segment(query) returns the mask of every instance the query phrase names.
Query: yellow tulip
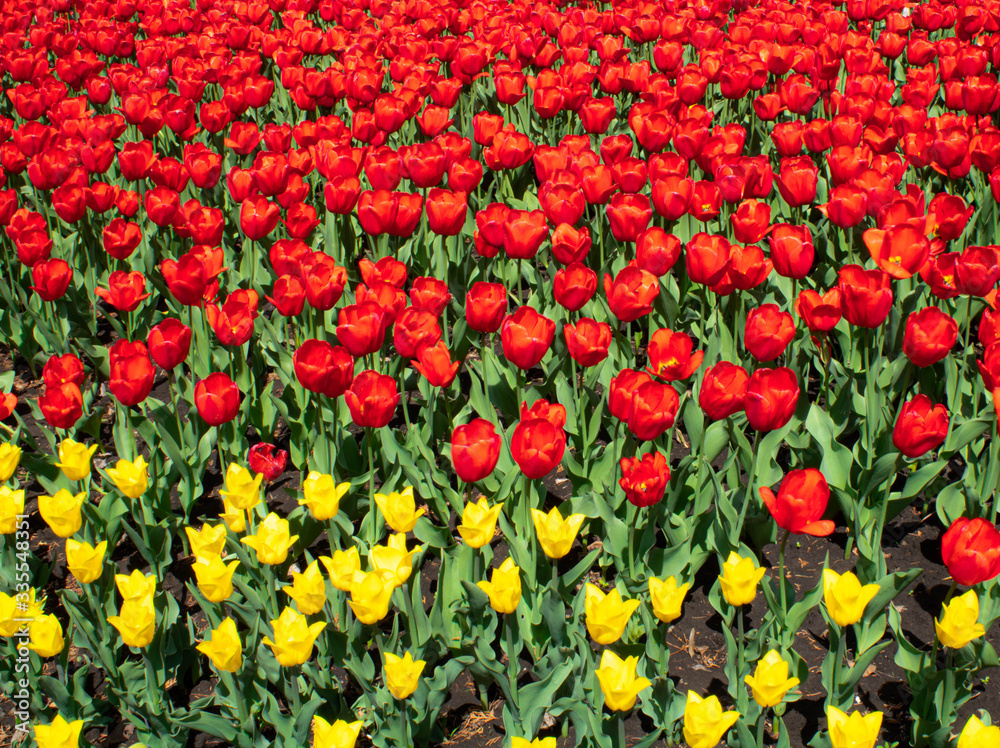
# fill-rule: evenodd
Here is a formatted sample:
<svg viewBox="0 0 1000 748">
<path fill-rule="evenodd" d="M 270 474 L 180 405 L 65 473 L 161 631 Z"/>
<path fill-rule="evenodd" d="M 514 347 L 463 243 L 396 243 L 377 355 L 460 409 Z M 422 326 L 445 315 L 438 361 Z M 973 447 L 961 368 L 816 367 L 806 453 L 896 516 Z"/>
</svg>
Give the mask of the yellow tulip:
<svg viewBox="0 0 1000 748">
<path fill-rule="evenodd" d="M 50 614 L 34 618 L 29 625 L 30 642 L 28 647 L 42 657 L 55 657 L 63 651 L 65 644 L 62 627 L 57 617 Z"/>
<path fill-rule="evenodd" d="M 971 716 L 965 725 L 957 741 L 957 748 L 1000 748 L 1000 726 L 994 725 L 986 726 L 978 716 Z"/>
<path fill-rule="evenodd" d="M 497 613 L 510 614 L 516 610 L 522 595 L 522 588 L 520 574 L 520 568 L 516 566 L 512 558 L 508 556 L 498 568 L 492 569 L 491 581 L 480 581 L 476 583 L 489 597 L 491 606 Z"/>
<path fill-rule="evenodd" d="M 217 628 L 211 630 L 209 639 L 203 641 L 197 645 L 197 650 L 209 657 L 212 663 L 218 670 L 233 673 L 238 672 L 243 664 L 242 643 L 238 634 L 235 622 L 229 618 L 225 618 Z"/>
<path fill-rule="evenodd" d="M 25 496 L 24 490 L 13 490 L 5 486 L 0 486 L 0 535 L 12 534 L 16 532 L 20 516 L 24 516 Z"/>
<path fill-rule="evenodd" d="M 65 489 L 61 489 L 52 496 L 43 495 L 38 497 L 38 508 L 44 520 L 58 537 L 67 538 L 79 531 L 82 526 L 82 513 L 81 509 L 87 495 L 81 493 L 74 495 Z"/>
<path fill-rule="evenodd" d="M 20 606 L 16 595 L 12 596 L 0 591 L 0 637 L 8 638 L 14 636 L 21 628 L 24 623 L 30 620 Z M 23 622 L 18 619 L 25 619 Z"/>
<path fill-rule="evenodd" d="M 88 584 L 97 580 L 103 572 L 104 560 L 107 548 L 107 541 L 102 541 L 95 547 L 85 542 L 79 542 L 69 537 L 66 541 L 67 568 L 81 584 Z"/>
<path fill-rule="evenodd" d="M 384 677 L 386 686 L 396 699 L 405 699 L 414 693 L 417 688 L 420 676 L 426 666 L 426 662 L 422 660 L 414 661 L 410 653 L 406 651 L 405 656 L 401 658 L 392 653 L 385 653 Z"/>
<path fill-rule="evenodd" d="M 197 530 L 186 526 L 185 531 L 191 551 L 191 555 L 195 557 L 202 556 L 208 557 L 216 555 L 221 555 L 225 547 L 227 534 L 225 525 L 212 525 L 204 524 Z"/>
<path fill-rule="evenodd" d="M 115 576 L 116 585 L 124 600 L 135 599 L 139 599 L 155 594 L 157 581 L 155 576 L 151 574 L 147 576 L 138 570 L 134 570 L 130 575 L 119 574 Z"/>
<path fill-rule="evenodd" d="M 374 571 L 390 573 L 382 576 L 392 579 L 394 586 L 398 587 L 405 583 L 412 572 L 413 558 L 421 549 L 420 545 L 410 551 L 406 551 L 406 535 L 402 531 L 389 537 L 386 545 L 375 545 L 372 549 L 369 557 L 369 561 Z"/>
<path fill-rule="evenodd" d="M 263 479 L 262 475 L 253 475 L 251 471 L 235 463 L 231 463 L 228 467 L 225 478 L 225 489 L 219 492 L 227 500 L 230 506 L 240 510 L 249 510 L 255 507 L 260 501 L 260 487 Z"/>
<path fill-rule="evenodd" d="M 240 562 L 236 559 L 227 564 L 219 554 L 211 556 L 198 556 L 192 567 L 195 574 L 199 590 L 209 602 L 218 603 L 226 600 L 233 595 L 233 575 Z"/>
<path fill-rule="evenodd" d="M 122 459 L 118 460 L 115 468 L 106 471 L 120 492 L 131 499 L 137 499 L 146 491 L 148 484 L 147 463 L 141 455 L 130 461 Z"/>
<path fill-rule="evenodd" d="M 951 648 L 961 648 L 972 641 L 985 635 L 985 627 L 978 622 L 980 610 L 979 600 L 974 590 L 969 590 L 964 594 L 955 598 L 949 603 L 943 606 L 941 619 L 935 621 L 935 629 L 939 640 L 942 644 Z"/>
<path fill-rule="evenodd" d="M 241 538 L 241 542 L 253 548 L 256 552 L 258 562 L 271 565 L 283 563 L 286 559 L 290 548 L 299 539 L 298 535 L 290 536 L 290 527 L 288 521 L 271 512 L 267 516 L 254 535 Z"/>
<path fill-rule="evenodd" d="M 107 621 L 117 628 L 125 644 L 130 647 L 143 648 L 151 643 L 155 634 L 155 610 L 151 594 L 141 598 L 131 598 L 124 601 L 119 611 L 119 615 L 108 617 Z"/>
<path fill-rule="evenodd" d="M 824 599 L 828 612 L 837 624 L 842 627 L 856 623 L 861 619 L 868 604 L 880 590 L 879 584 L 870 584 L 862 586 L 856 575 L 852 572 L 847 572 L 841 575 L 830 569 L 823 569 L 823 580 Z"/>
<path fill-rule="evenodd" d="M 373 624 L 379 621 L 387 615 L 389 610 L 391 597 L 394 587 L 393 582 L 384 580 L 382 573 L 373 571 L 363 575 L 358 574 L 350 590 L 351 597 L 349 603 L 356 617 L 364 624 Z"/>
<path fill-rule="evenodd" d="M 658 619 L 665 623 L 670 623 L 681 616 L 682 606 L 687 592 L 690 588 L 690 584 L 686 583 L 679 586 L 676 577 L 671 576 L 663 580 L 653 577 L 649 578 L 649 589 L 653 610 Z"/>
<path fill-rule="evenodd" d="M 219 516 L 223 521 L 228 529 L 234 533 L 241 533 L 246 530 L 247 518 L 247 512 L 232 505 L 226 497 L 223 501 L 224 510 Z"/>
<path fill-rule="evenodd" d="M 305 572 L 293 572 L 293 583 L 282 590 L 289 595 L 295 601 L 300 612 L 306 615 L 313 615 L 322 610 L 326 602 L 326 583 L 319 569 L 319 561 L 314 561 L 307 567 Z"/>
<path fill-rule="evenodd" d="M 387 524 L 397 533 L 406 533 L 413 529 L 417 521 L 426 511 L 422 508 L 416 511 L 413 487 L 407 487 L 403 491 L 386 494 L 376 493 L 373 498 L 381 511 Z"/>
<path fill-rule="evenodd" d="M 745 683 L 751 687 L 753 698 L 760 707 L 772 707 L 782 702 L 787 692 L 799 685 L 800 679 L 788 677 L 789 665 L 777 651 L 771 650 L 759 661 L 753 675 L 745 675 Z"/>
<path fill-rule="evenodd" d="M 724 598 L 731 606 L 739 606 L 752 603 L 756 596 L 757 588 L 766 571 L 762 568 L 758 568 L 752 557 L 743 558 L 734 552 L 730 552 L 728 559 L 723 565 L 722 574 L 719 578 Z"/>
<path fill-rule="evenodd" d="M 829 738 L 832 748 L 874 748 L 878 739 L 878 735 L 883 717 L 882 713 L 876 712 L 862 716 L 857 710 L 849 716 L 835 707 L 830 705 L 827 710 Z"/>
<path fill-rule="evenodd" d="M 316 520 L 325 521 L 334 517 L 339 510 L 340 501 L 350 488 L 351 483 L 347 482 L 336 484 L 332 475 L 311 471 L 302 485 L 304 496 L 298 499 L 299 504 L 307 507 L 310 513 Z"/>
<path fill-rule="evenodd" d="M 537 738 L 531 741 L 520 737 L 512 737 L 511 748 L 557 748 L 557 741 L 555 737 Z"/>
<path fill-rule="evenodd" d="M 596 586 L 588 582 L 585 589 L 585 619 L 588 632 L 595 642 L 602 645 L 609 645 L 619 640 L 623 634 L 628 621 L 640 604 L 639 600 L 623 601 L 620 593 L 616 588 L 606 595 Z"/>
<path fill-rule="evenodd" d="M 82 481 L 91 474 L 91 460 L 98 447 L 96 444 L 88 447 L 71 439 L 64 439 L 59 446 L 59 462 L 55 463 L 70 481 Z"/>
<path fill-rule="evenodd" d="M 34 728 L 36 742 L 39 748 L 77 748 L 81 732 L 84 726 L 84 720 L 75 720 L 69 723 L 58 713 L 49 725 L 36 724 Z"/>
<path fill-rule="evenodd" d="M 349 592 L 354 582 L 355 574 L 359 572 L 361 567 L 359 553 L 357 547 L 352 546 L 348 551 L 335 550 L 332 557 L 325 556 L 320 558 L 330 577 L 331 584 L 340 591 Z"/>
<path fill-rule="evenodd" d="M 274 637 L 274 641 L 267 637 L 263 638 L 263 643 L 269 645 L 281 666 L 289 667 L 299 665 L 307 661 L 311 655 L 315 640 L 327 625 L 323 621 L 309 625 L 304 615 L 287 606 L 277 619 L 271 621 Z"/>
<path fill-rule="evenodd" d="M 600 662 L 600 667 L 596 672 L 605 700 L 605 705 L 610 709 L 616 711 L 626 711 L 632 709 L 639 693 L 651 685 L 650 681 L 643 677 L 636 677 L 638 658 L 631 656 L 623 660 L 610 650 L 605 649 Z"/>
<path fill-rule="evenodd" d="M 538 539 L 546 555 L 551 559 L 559 559 L 568 554 L 579 531 L 586 517 L 582 514 L 572 514 L 564 520 L 557 507 L 553 507 L 547 515 L 536 509 L 531 510 L 534 525 Z"/>
<path fill-rule="evenodd" d="M 19 463 L 21 453 L 21 449 L 13 444 L 5 443 L 0 445 L 0 482 L 6 482 L 12 477 Z"/>
<path fill-rule="evenodd" d="M 343 720 L 338 720 L 331 724 L 325 721 L 322 717 L 313 716 L 313 741 L 312 748 L 354 748 L 363 726 L 362 721 L 347 722 Z"/>
<path fill-rule="evenodd" d="M 724 712 L 717 696 L 712 695 L 705 699 L 692 691 L 688 691 L 684 714 L 683 734 L 689 748 L 714 748 L 741 715 L 733 710 Z"/>
<path fill-rule="evenodd" d="M 462 523 L 457 526 L 458 533 L 470 547 L 478 549 L 489 543 L 494 535 L 498 517 L 503 507 L 501 503 L 490 507 L 482 496 L 477 503 L 468 503 L 464 508 L 462 516 Z"/>
</svg>

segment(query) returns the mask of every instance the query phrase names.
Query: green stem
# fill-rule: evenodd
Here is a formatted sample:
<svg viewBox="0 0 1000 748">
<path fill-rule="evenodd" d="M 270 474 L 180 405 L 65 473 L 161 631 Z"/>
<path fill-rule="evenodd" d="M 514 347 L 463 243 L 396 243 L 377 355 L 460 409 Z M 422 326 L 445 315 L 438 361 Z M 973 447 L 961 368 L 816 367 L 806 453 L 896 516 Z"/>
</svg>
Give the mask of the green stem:
<svg viewBox="0 0 1000 748">
<path fill-rule="evenodd" d="M 780 593 L 782 616 L 782 622 L 784 626 L 784 620 L 787 615 L 785 560 L 785 549 L 790 534 L 790 530 L 786 530 L 780 544 L 779 551 L 780 587 Z"/>
<path fill-rule="evenodd" d="M 764 735 L 767 709 L 763 708 L 758 719 L 756 734 L 756 744 L 757 748 L 763 748 L 764 744 Z"/>
</svg>

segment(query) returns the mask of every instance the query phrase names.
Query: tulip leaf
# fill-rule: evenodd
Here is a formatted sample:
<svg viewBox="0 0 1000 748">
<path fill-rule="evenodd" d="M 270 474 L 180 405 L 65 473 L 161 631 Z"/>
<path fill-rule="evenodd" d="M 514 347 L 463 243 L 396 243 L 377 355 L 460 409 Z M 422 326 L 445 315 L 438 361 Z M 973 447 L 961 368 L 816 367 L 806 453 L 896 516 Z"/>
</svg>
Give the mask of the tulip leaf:
<svg viewBox="0 0 1000 748">
<path fill-rule="evenodd" d="M 822 454 L 820 469 L 829 484 L 838 488 L 846 488 L 850 482 L 851 471 L 854 461 L 851 450 L 837 441 L 835 427 L 829 415 L 815 403 L 810 406 L 805 422 L 805 428 L 817 443 Z"/>
</svg>

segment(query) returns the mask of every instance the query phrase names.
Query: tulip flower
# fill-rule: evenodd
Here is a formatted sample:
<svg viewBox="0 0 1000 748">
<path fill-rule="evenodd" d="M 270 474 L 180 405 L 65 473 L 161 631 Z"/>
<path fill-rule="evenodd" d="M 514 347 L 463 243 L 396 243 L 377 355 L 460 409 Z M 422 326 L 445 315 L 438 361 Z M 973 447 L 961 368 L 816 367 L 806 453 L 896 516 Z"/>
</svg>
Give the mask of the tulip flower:
<svg viewBox="0 0 1000 748">
<path fill-rule="evenodd" d="M 239 411 L 241 395 L 238 386 L 225 373 L 215 372 L 195 384 L 195 405 L 198 413 L 209 426 L 218 426 L 232 421 Z"/>
<path fill-rule="evenodd" d="M 643 454 L 641 458 L 621 458 L 620 465 L 623 477 L 619 481 L 620 487 L 625 491 L 627 499 L 635 506 L 642 507 L 654 505 L 663 498 L 671 473 L 665 456 L 657 451 Z"/>
<path fill-rule="evenodd" d="M 254 476 L 249 470 L 234 462 L 229 464 L 225 478 L 226 489 L 220 490 L 221 495 L 225 497 L 229 504 L 236 509 L 247 510 L 253 509 L 261 501 L 260 494 L 260 487 L 264 477 L 260 475 Z"/>
<path fill-rule="evenodd" d="M 665 623 L 669 623 L 680 617 L 684 599 L 691 585 L 687 583 L 679 585 L 675 576 L 671 576 L 663 580 L 650 576 L 648 583 L 653 610 L 658 619 Z"/>
<path fill-rule="evenodd" d="M 830 490 L 826 480 L 820 471 L 814 468 L 807 469 L 792 471 L 786 475 L 776 496 L 770 488 L 762 486 L 759 490 L 761 497 L 778 526 L 792 534 L 805 534 L 823 537 L 830 535 L 836 529 L 833 521 L 820 519 L 825 511 L 830 497 Z"/>
<path fill-rule="evenodd" d="M 208 601 L 216 603 L 226 601 L 233 593 L 232 577 L 240 561 L 234 560 L 227 564 L 218 554 L 211 556 L 198 556 L 192 567 L 195 574 L 199 590 Z"/>
<path fill-rule="evenodd" d="M 141 599 L 155 594 L 157 579 L 153 574 L 147 575 L 136 569 L 130 575 L 118 574 L 115 575 L 116 586 L 124 600 L 137 599 Z"/>
<path fill-rule="evenodd" d="M 964 517 L 955 520 L 941 538 L 943 560 L 952 578 L 960 584 L 971 586 L 988 581 L 1000 575 L 1000 531 L 990 521 L 980 518 L 969 519 Z"/>
<path fill-rule="evenodd" d="M 155 363 L 165 370 L 171 371 L 185 360 L 189 351 L 192 335 L 192 329 L 177 319 L 169 317 L 151 328 L 147 340 L 147 344 L 150 356 Z"/>
<path fill-rule="evenodd" d="M 149 645 L 153 640 L 155 633 L 155 610 L 151 593 L 144 596 L 125 599 L 117 616 L 111 616 L 106 619 L 118 630 L 125 645 L 141 649 Z"/>
<path fill-rule="evenodd" d="M 44 495 L 38 497 L 38 507 L 42 517 L 56 535 L 62 538 L 68 538 L 80 530 L 82 526 L 82 517 L 81 508 L 86 499 L 86 494 L 82 492 L 73 496 L 67 489 L 61 489 L 52 496 Z"/>
<path fill-rule="evenodd" d="M 652 334 L 647 350 L 650 364 L 647 370 L 653 375 L 661 378 L 668 382 L 686 379 L 692 375 L 702 363 L 704 356 L 703 350 L 692 353 L 694 341 L 685 333 L 675 333 L 665 327 Z"/>
<path fill-rule="evenodd" d="M 634 656 L 627 657 L 624 661 L 609 649 L 605 649 L 600 662 L 600 666 L 596 672 L 605 700 L 605 706 L 614 711 L 627 711 L 633 708 L 639 693 L 652 685 L 651 681 L 643 677 L 637 677 L 636 672 L 638 664 L 638 658 Z"/>
<path fill-rule="evenodd" d="M 795 335 L 795 325 L 791 315 L 783 311 L 775 304 L 765 304 L 750 311 L 747 316 L 744 334 L 744 344 L 751 355 L 760 362 L 773 361 L 783 354 Z"/>
<path fill-rule="evenodd" d="M 77 748 L 82 730 L 84 726 L 84 719 L 68 722 L 58 713 L 49 725 L 36 724 L 34 728 L 34 736 L 39 748 Z"/>
<path fill-rule="evenodd" d="M 424 508 L 416 509 L 413 488 L 407 486 L 403 491 L 386 494 L 376 493 L 374 499 L 388 525 L 397 533 L 407 533 L 414 528 L 418 519 L 426 513 Z"/>
<path fill-rule="evenodd" d="M 947 410 L 943 404 L 933 405 L 930 399 L 924 394 L 919 394 L 903 404 L 894 426 L 892 437 L 894 446 L 911 459 L 917 458 L 939 447 L 946 439 L 950 417 Z"/>
<path fill-rule="evenodd" d="M 460 479 L 468 483 L 472 483 L 483 479 L 492 473 L 498 461 L 502 441 L 493 423 L 481 418 L 476 418 L 469 423 L 455 428 L 452 434 L 451 445 L 451 460 L 456 473 Z"/>
<path fill-rule="evenodd" d="M 641 268 L 630 265 L 622 269 L 613 280 L 609 274 L 604 276 L 603 287 L 612 313 L 620 322 L 631 322 L 650 313 L 654 301 L 659 294 L 660 288 L 657 276 Z"/>
<path fill-rule="evenodd" d="M 979 600 L 975 590 L 969 590 L 964 594 L 955 598 L 943 605 L 941 618 L 935 621 L 935 629 L 938 639 L 942 644 L 951 648 L 961 648 L 972 641 L 985 635 L 986 631 L 984 625 L 978 622 L 980 610 Z"/>
<path fill-rule="evenodd" d="M 0 486 L 0 535 L 6 535 L 15 533 L 19 522 L 19 516 L 24 515 L 25 499 L 25 491 L 20 489 L 13 490 L 5 486 Z"/>
<path fill-rule="evenodd" d="M 21 449 L 16 445 L 8 443 L 4 443 L 0 445 L 0 483 L 8 481 L 13 475 L 19 463 L 21 453 Z"/>
<path fill-rule="evenodd" d="M 744 402 L 744 406 L 750 426 L 758 431 L 769 431 L 781 428 L 791 420 L 798 402 L 800 391 L 795 373 L 786 367 L 771 369 L 759 369 L 750 376 Z"/>
<path fill-rule="evenodd" d="M 213 525 L 204 524 L 197 530 L 186 526 L 185 531 L 189 544 L 192 556 L 199 557 L 209 557 L 222 554 L 226 540 L 226 529 L 224 525 Z"/>
<path fill-rule="evenodd" d="M 313 717 L 313 737 L 312 748 L 354 748 L 354 747 L 364 725 L 362 721 L 347 722 L 343 720 L 337 720 L 331 724 L 318 715 Z"/>
<path fill-rule="evenodd" d="M 497 520 L 503 508 L 502 502 L 490 507 L 485 498 L 481 497 L 477 503 L 467 503 L 463 509 L 462 521 L 456 528 L 466 544 L 473 548 L 481 548 L 491 541 L 495 532 Z"/>
<path fill-rule="evenodd" d="M 935 306 L 929 306 L 907 316 L 902 345 L 904 354 L 918 367 L 930 366 L 945 358 L 954 346 L 958 338 L 958 325 L 955 319 Z"/>
<path fill-rule="evenodd" d="M 493 568 L 490 581 L 480 581 L 476 583 L 489 597 L 491 607 L 498 613 L 510 614 L 515 611 L 520 601 L 522 592 L 520 573 L 520 568 L 516 566 L 512 558 L 508 556 L 498 568 Z"/>
<path fill-rule="evenodd" d="M 544 418 L 533 417 L 523 418 L 516 426 L 511 441 L 510 448 L 512 457 L 525 476 L 531 479 L 541 478 L 549 474 L 560 462 L 565 451 L 566 435 L 562 428 L 554 425 Z"/>
<path fill-rule="evenodd" d="M 839 287 L 841 291 L 843 315 L 851 325 L 873 329 L 879 327 L 887 318 L 893 302 L 893 295 L 890 276 L 881 269 L 866 270 L 856 265 L 846 265 L 839 270 Z"/>
<path fill-rule="evenodd" d="M 292 572 L 293 583 L 283 589 L 296 603 L 299 611 L 305 615 L 312 615 L 321 611 L 326 603 L 326 590 L 325 581 L 319 570 L 319 561 L 313 561 L 304 572 Z"/>
<path fill-rule="evenodd" d="M 30 650 L 34 651 L 41 657 L 45 658 L 58 656 L 63 650 L 65 646 L 62 627 L 57 617 L 51 614 L 34 617 L 29 625 L 29 634 L 30 640 L 28 646 Z"/>
<path fill-rule="evenodd" d="M 588 632 L 597 643 L 603 645 L 612 644 L 620 639 L 630 618 L 640 604 L 639 600 L 623 601 L 620 592 L 613 588 L 610 593 L 606 594 L 593 584 L 587 583 L 585 590 L 585 619 Z"/>
<path fill-rule="evenodd" d="M 554 339 L 555 323 L 529 306 L 522 306 L 504 319 L 501 328 L 501 336 L 504 355 L 509 361 L 520 369 L 527 370 L 537 365 L 549 350 Z"/>
<path fill-rule="evenodd" d="M 239 509 L 231 505 L 227 498 L 223 500 L 223 512 L 219 513 L 219 518 L 222 519 L 228 529 L 234 533 L 241 533 L 246 530 L 247 516 L 247 511 Z"/>
<path fill-rule="evenodd" d="M 271 511 L 267 516 L 254 535 L 241 538 L 241 542 L 253 548 L 256 552 L 258 562 L 271 565 L 283 563 L 286 559 L 290 548 L 299 539 L 298 535 L 290 536 L 289 522 Z"/>
<path fill-rule="evenodd" d="M 74 426 L 82 416 L 83 410 L 83 397 L 79 386 L 74 383 L 64 383 L 53 386 L 47 386 L 44 394 L 37 401 L 46 421 L 55 428 L 69 429 Z"/>
<path fill-rule="evenodd" d="M 537 537 L 546 555 L 551 559 L 560 559 L 568 554 L 579 531 L 586 517 L 582 514 L 571 514 L 564 520 L 557 506 L 553 507 L 547 515 L 539 510 L 532 508 L 531 512 Z"/>
<path fill-rule="evenodd" d="M 209 657 L 212 663 L 218 670 L 231 673 L 235 673 L 239 671 L 243 663 L 242 644 L 238 634 L 235 621 L 230 618 L 225 618 L 218 626 L 210 631 L 210 639 L 201 641 L 196 647 L 198 651 Z"/>
<path fill-rule="evenodd" d="M 743 410 L 750 377 L 744 368 L 735 364 L 723 361 L 709 368 L 705 373 L 699 394 L 699 405 L 708 417 L 713 420 L 721 420 Z"/>
<path fill-rule="evenodd" d="M 968 720 L 958 738 L 956 748 L 996 748 L 1000 743 L 1000 726 L 996 725 L 986 726 L 978 716 L 973 715 Z"/>
<path fill-rule="evenodd" d="M 303 496 L 297 500 L 299 504 L 307 507 L 313 518 L 319 521 L 326 521 L 332 519 L 339 511 L 340 500 L 349 491 L 351 486 L 349 482 L 336 483 L 332 475 L 320 473 L 316 471 L 310 471 L 302 484 Z"/>
<path fill-rule="evenodd" d="M 272 482 L 283 473 L 287 464 L 288 454 L 285 450 L 277 449 L 275 445 L 261 442 L 251 447 L 248 453 L 248 463 L 252 471 L 263 476 L 264 482 Z"/>
<path fill-rule="evenodd" d="M 332 557 L 324 556 L 319 559 L 327 570 L 331 583 L 336 589 L 346 592 L 350 592 L 356 575 L 360 570 L 360 556 L 356 545 L 346 551 L 335 550 Z"/>
<path fill-rule="evenodd" d="M 688 691 L 684 713 L 683 734 L 689 748 L 714 748 L 741 715 L 735 711 L 724 711 L 717 696 L 712 695 L 705 699 L 692 691 Z"/>
<path fill-rule="evenodd" d="M 109 348 L 109 359 L 110 373 L 108 388 L 119 403 L 126 406 L 132 406 L 141 403 L 150 394 L 155 376 L 155 368 L 150 358 L 145 343 L 140 341 L 130 342 L 120 339 Z"/>
<path fill-rule="evenodd" d="M 70 439 L 64 439 L 59 446 L 59 460 L 56 464 L 70 481 L 82 481 L 91 474 L 91 460 L 98 447 L 97 443 L 89 447 Z"/>
<path fill-rule="evenodd" d="M 420 545 L 408 551 L 406 547 L 406 537 L 404 532 L 389 536 L 385 545 L 376 545 L 372 547 L 369 558 L 373 571 L 379 572 L 384 580 L 391 583 L 396 587 L 403 585 L 411 575 L 414 557 L 421 549 Z"/>
<path fill-rule="evenodd" d="M 146 490 L 148 485 L 147 464 L 144 458 L 140 455 L 132 461 L 122 459 L 117 462 L 116 467 L 106 471 L 120 492 L 131 499 L 138 499 Z"/>
<path fill-rule="evenodd" d="M 830 705 L 827 710 L 827 714 L 829 737 L 832 748 L 874 748 L 878 740 L 878 735 L 883 717 L 883 713 L 877 712 L 862 716 L 857 710 L 849 715 Z"/>
<path fill-rule="evenodd" d="M 673 426 L 679 407 L 679 397 L 673 385 L 652 381 L 648 381 L 637 386 L 632 394 L 630 410 L 627 417 L 627 428 L 638 439 L 646 441 L 655 440 Z"/>
<path fill-rule="evenodd" d="M 69 537 L 66 542 L 66 548 L 67 568 L 81 584 L 89 584 L 99 579 L 103 571 L 103 565 L 107 547 L 107 541 L 102 541 L 95 547 L 85 542 L 79 542 Z"/>
<path fill-rule="evenodd" d="M 843 627 L 854 624 L 861 620 L 867 606 L 878 592 L 880 588 L 878 584 L 870 584 L 862 586 L 853 572 L 847 572 L 841 575 L 830 569 L 824 569 L 822 578 L 824 598 L 828 612 L 838 626 Z"/>
<path fill-rule="evenodd" d="M 500 327 L 504 319 L 507 308 L 507 292 L 503 285 L 478 281 L 472 285 L 467 294 L 465 311 L 467 324 L 472 329 L 483 334 L 496 332 Z"/>
<path fill-rule="evenodd" d="M 801 681 L 797 678 L 788 678 L 789 665 L 777 651 L 771 650 L 758 662 L 754 674 L 745 676 L 744 681 L 751 687 L 753 698 L 760 707 L 773 707 L 781 703 L 788 691 L 797 687 Z"/>
<path fill-rule="evenodd" d="M 811 289 L 802 290 L 795 302 L 795 311 L 802 318 L 809 330 L 815 333 L 825 333 L 831 331 L 842 318 L 841 303 L 841 294 L 840 289 L 835 287 L 822 295 Z"/>
<path fill-rule="evenodd" d="M 309 625 L 304 615 L 286 606 L 277 619 L 270 621 L 274 638 L 264 637 L 262 641 L 271 648 L 280 665 L 288 668 L 305 663 L 312 654 L 315 640 L 328 624 L 321 621 Z"/>
<path fill-rule="evenodd" d="M 293 356 L 293 364 L 296 378 L 305 389 L 331 397 L 338 397 L 344 393 L 353 381 L 354 359 L 348 350 L 342 346 L 334 346 L 324 340 L 308 339 L 298 348 Z"/>
<path fill-rule="evenodd" d="M 511 742 L 511 748 L 556 748 L 557 742 L 555 737 L 538 738 L 529 741 L 528 739 L 520 737 L 512 737 Z"/>
<path fill-rule="evenodd" d="M 396 699 L 405 699 L 412 695 L 417 689 L 420 677 L 426 666 L 426 662 L 422 660 L 414 661 L 409 651 L 401 658 L 392 653 L 386 652 L 385 657 L 384 678 L 386 686 Z"/>
<path fill-rule="evenodd" d="M 728 559 L 723 565 L 719 579 L 724 597 L 728 604 L 735 606 L 751 604 L 756 597 L 757 587 L 765 572 L 764 568 L 758 568 L 752 556 L 744 558 L 731 551 Z"/>
<path fill-rule="evenodd" d="M 400 395 L 394 378 L 367 369 L 355 377 L 349 389 L 343 394 L 354 422 L 357 426 L 367 428 L 380 428 L 389 424 L 399 403 Z"/>
<path fill-rule="evenodd" d="M 390 605 L 391 596 L 395 586 L 393 581 L 386 581 L 381 573 L 374 571 L 355 578 L 350 589 L 351 596 L 349 603 L 356 617 L 364 624 L 375 624 L 387 615 Z"/>
</svg>

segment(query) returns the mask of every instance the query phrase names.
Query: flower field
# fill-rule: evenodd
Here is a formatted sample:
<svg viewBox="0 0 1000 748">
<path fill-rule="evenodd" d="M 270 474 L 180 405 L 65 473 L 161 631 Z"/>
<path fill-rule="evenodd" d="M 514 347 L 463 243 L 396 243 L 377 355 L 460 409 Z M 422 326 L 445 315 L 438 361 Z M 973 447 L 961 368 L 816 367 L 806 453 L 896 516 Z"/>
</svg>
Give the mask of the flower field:
<svg viewBox="0 0 1000 748">
<path fill-rule="evenodd" d="M 7 0 L 0 12 L 0 746 L 290 747 L 416 746 L 777 748 L 1000 747 L 1000 584 L 1000 300 L 1000 85 L 1000 7 L 994 2 L 716 0 L 503 2 L 499 0 Z"/>
</svg>

